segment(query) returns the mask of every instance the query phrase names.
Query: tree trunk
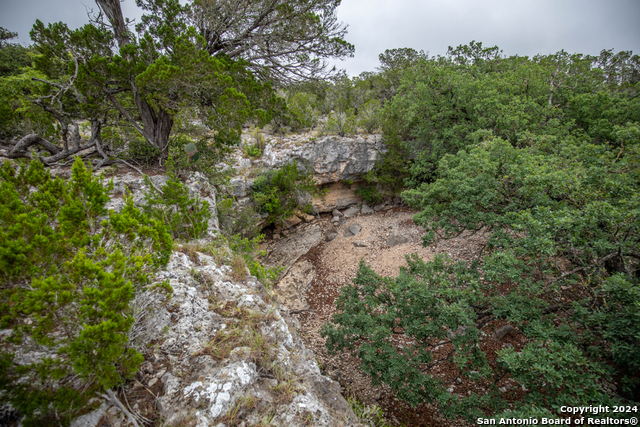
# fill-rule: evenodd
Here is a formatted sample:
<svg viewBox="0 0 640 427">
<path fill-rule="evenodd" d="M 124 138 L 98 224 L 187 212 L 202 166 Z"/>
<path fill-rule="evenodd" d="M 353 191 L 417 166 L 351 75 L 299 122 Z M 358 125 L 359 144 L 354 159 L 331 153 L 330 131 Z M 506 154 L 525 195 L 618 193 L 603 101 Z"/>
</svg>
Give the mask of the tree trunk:
<svg viewBox="0 0 640 427">
<path fill-rule="evenodd" d="M 170 135 L 174 121 L 172 116 L 165 109 L 159 109 L 159 111 L 155 111 L 149 104 L 142 100 L 139 101 L 138 106 L 142 121 L 145 133 L 145 138 L 158 148 L 164 157 L 166 154 Z"/>
<path fill-rule="evenodd" d="M 162 156 L 166 156 L 167 149 L 170 135 L 174 121 L 170 113 L 166 110 L 159 106 L 157 111 L 147 102 L 140 96 L 140 92 L 135 82 L 134 76 L 130 76 L 129 83 L 131 87 L 134 100 L 142 122 L 142 128 L 135 123 L 135 119 L 129 114 L 123 114 L 151 145 L 155 145 L 160 151 Z M 132 42 L 130 38 L 122 12 L 120 5 L 120 0 L 95 0 L 98 5 L 104 12 L 111 24 L 117 41 L 120 48 Z M 108 97 L 117 109 L 123 112 L 123 108 L 113 96 Z M 131 59 L 125 55 L 126 60 Z"/>
</svg>

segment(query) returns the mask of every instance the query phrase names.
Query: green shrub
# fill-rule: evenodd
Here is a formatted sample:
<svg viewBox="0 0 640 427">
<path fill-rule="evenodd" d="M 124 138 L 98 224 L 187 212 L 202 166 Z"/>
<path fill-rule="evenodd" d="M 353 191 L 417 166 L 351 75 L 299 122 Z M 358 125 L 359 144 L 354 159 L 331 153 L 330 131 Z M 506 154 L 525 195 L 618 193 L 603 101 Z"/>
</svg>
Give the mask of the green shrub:
<svg viewBox="0 0 640 427">
<path fill-rule="evenodd" d="M 37 160 L 16 169 L 7 161 L 0 168 L 0 297 L 1 327 L 13 329 L 6 341 L 25 352 L 34 350 L 43 356 L 16 364 L 16 356 L 6 344 L 0 349 L 0 392 L 24 417 L 23 426 L 66 424 L 83 409 L 90 398 L 124 382 L 136 373 L 144 357 L 129 346 L 128 333 L 134 321 L 132 303 L 135 293 L 150 284 L 154 270 L 168 262 L 172 246 L 172 240 L 164 225 L 139 211 L 130 197 L 125 197 L 125 205 L 120 213 L 106 212 L 105 205 L 109 200 L 108 191 L 78 157 L 74 162 L 71 179 L 67 181 L 52 177 Z"/>
<path fill-rule="evenodd" d="M 355 134 L 357 130 L 357 119 L 355 115 L 354 109 L 348 109 L 344 111 L 335 111 L 330 114 L 323 130 L 328 133 L 333 133 L 343 137 L 346 136 Z"/>
<path fill-rule="evenodd" d="M 251 239 L 257 236 L 259 232 L 258 221 L 258 215 L 250 205 L 239 207 L 232 198 L 226 198 L 220 197 L 217 203 L 217 210 L 220 230 L 227 236 L 237 235 Z"/>
<path fill-rule="evenodd" d="M 250 145 L 252 146 L 247 146 L 245 149 L 245 153 L 248 157 L 253 158 L 258 158 L 262 156 L 263 151 L 256 145 Z"/>
<path fill-rule="evenodd" d="M 559 406 L 609 405 L 621 402 L 620 396 L 637 402 L 640 392 L 640 354 L 637 346 L 640 335 L 640 279 L 637 249 L 640 245 L 640 139 L 637 125 L 630 123 L 615 132 L 626 142 L 624 150 L 583 138 L 541 139 L 519 149 L 502 139 L 488 137 L 472 149 L 445 156 L 439 163 L 438 180 L 403 193 L 404 200 L 420 211 L 413 220 L 426 229 L 425 244 L 481 230 L 487 239 L 481 262 L 453 262 L 441 257 L 425 263 L 414 254 L 407 259 L 409 265 L 395 278 L 380 277 L 363 264 L 351 286 L 344 287 L 336 302 L 339 311 L 323 329 L 329 351 L 353 351 L 362 361 L 361 368 L 370 375 L 374 384 L 385 383 L 411 405 L 435 401 L 443 415 L 464 417 L 469 420 L 506 411 L 509 398 L 491 387 L 507 374 L 528 389 L 512 408 L 519 413 L 558 413 Z M 514 326 L 527 342 L 522 349 L 500 349 L 495 364 L 482 349 L 481 337 L 492 332 L 487 326 L 498 320 Z M 485 395 L 456 396 L 447 392 L 447 386 L 434 370 L 444 362 L 460 376 L 488 389 Z M 432 347 L 443 341 L 451 346 L 447 357 L 435 360 Z M 408 344 L 401 347 L 392 344 L 391 335 L 403 334 Z M 615 395 L 605 384 L 615 384 Z"/>
<path fill-rule="evenodd" d="M 359 127 L 364 128 L 368 134 L 373 133 L 380 128 L 381 124 L 381 105 L 380 101 L 376 100 L 371 100 L 364 104 L 358 111 L 357 122 Z"/>
<path fill-rule="evenodd" d="M 364 185 L 360 185 L 354 190 L 355 194 L 359 195 L 365 199 L 368 203 L 373 204 L 378 204 L 383 201 L 383 196 L 381 192 L 377 188 L 373 186 Z"/>
<path fill-rule="evenodd" d="M 296 163 L 287 163 L 281 169 L 271 170 L 261 175 L 255 180 L 251 190 L 251 197 L 254 202 L 259 213 L 268 213 L 266 224 L 275 223 L 283 224 L 284 220 L 292 216 L 296 210 L 310 212 L 311 204 L 305 201 L 309 195 L 317 194 L 317 189 L 310 174 L 301 173 Z"/>
<path fill-rule="evenodd" d="M 224 161 L 227 157 L 236 147 L 232 145 L 222 144 L 216 144 L 210 135 L 205 133 L 201 134 L 193 130 L 188 128 L 183 131 L 185 132 L 176 134 L 171 140 L 169 147 L 169 156 L 173 161 L 175 170 L 183 173 L 196 171 L 201 173 L 206 176 L 213 185 L 218 186 L 224 185 L 229 181 L 233 169 L 224 167 Z M 195 157 L 190 159 L 187 147 L 192 149 L 194 144 L 196 150 L 197 158 Z"/>
<path fill-rule="evenodd" d="M 208 222 L 211 217 L 211 213 L 208 202 L 202 200 L 197 196 L 191 199 L 188 189 L 180 180 L 174 171 L 172 161 L 170 161 L 167 170 L 168 181 L 161 190 L 162 194 L 150 183 L 150 179 L 145 175 L 145 181 L 150 189 L 145 194 L 145 204 L 143 208 L 149 216 L 164 223 L 174 238 L 188 240 L 196 239 L 205 235 L 208 229 Z"/>
<path fill-rule="evenodd" d="M 361 186 L 362 196 L 366 198 L 377 199 L 382 192 L 390 192 L 396 195 L 405 188 L 405 180 L 410 176 L 409 172 L 410 162 L 407 149 L 406 144 L 393 137 L 385 137 L 384 141 L 387 151 L 381 154 L 373 168 L 362 176 L 365 184 Z"/>
<path fill-rule="evenodd" d="M 318 123 L 319 113 L 316 107 L 317 103 L 314 95 L 304 92 L 297 92 L 293 95 L 288 97 L 287 102 L 287 108 L 291 117 L 291 119 L 289 123 L 292 131 L 296 132 L 301 130 L 314 128 Z"/>
<path fill-rule="evenodd" d="M 150 144 L 145 140 L 136 135 L 130 135 L 130 139 L 128 143 L 128 148 L 127 157 L 141 164 L 150 164 L 157 161 L 161 154 L 160 150 L 155 146 Z"/>
</svg>

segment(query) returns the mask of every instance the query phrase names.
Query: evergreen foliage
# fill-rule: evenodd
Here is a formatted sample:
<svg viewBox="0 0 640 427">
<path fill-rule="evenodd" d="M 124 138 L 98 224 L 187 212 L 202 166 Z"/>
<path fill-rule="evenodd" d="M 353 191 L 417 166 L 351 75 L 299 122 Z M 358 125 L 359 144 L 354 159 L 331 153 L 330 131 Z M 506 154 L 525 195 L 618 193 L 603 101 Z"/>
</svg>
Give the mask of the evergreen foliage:
<svg viewBox="0 0 640 427">
<path fill-rule="evenodd" d="M 94 394 L 113 387 L 134 376 L 143 358 L 129 343 L 127 334 L 134 321 L 131 304 L 135 293 L 150 284 L 154 270 L 168 262 L 173 242 L 163 224 L 148 217 L 134 207 L 131 197 L 127 197 L 121 213 L 106 212 L 105 205 L 109 200 L 108 190 L 77 157 L 70 181 L 52 177 L 37 160 L 14 168 L 10 162 L 4 162 L 0 168 L 0 304 L 2 328 L 11 328 L 10 347 L 0 349 L 0 390 L 3 395 L 25 418 L 22 425 L 37 425 L 69 422 Z M 19 345 L 19 353 L 13 353 Z"/>
<path fill-rule="evenodd" d="M 285 220 L 293 215 L 296 210 L 309 211 L 311 205 L 307 200 L 309 196 L 315 194 L 317 190 L 311 175 L 300 171 L 297 163 L 287 163 L 282 168 L 271 170 L 259 176 L 253 183 L 250 196 L 254 202 L 259 213 L 268 213 L 266 224 L 275 223 L 284 224 Z"/>
<path fill-rule="evenodd" d="M 144 176 L 149 189 L 145 196 L 144 211 L 151 217 L 164 224 L 174 238 L 187 240 L 197 239 L 204 236 L 208 229 L 208 222 L 211 217 L 211 213 L 208 202 L 200 199 L 198 195 L 192 198 L 187 187 L 182 183 L 174 170 L 172 161 L 170 159 L 167 169 L 168 180 L 159 192 L 150 182 L 150 177 Z"/>
<path fill-rule="evenodd" d="M 0 26 L 0 77 L 18 74 L 20 69 L 31 65 L 32 61 L 29 54 L 29 49 L 21 45 L 13 43 L 6 42 L 18 36 L 16 32 L 11 32 Z"/>
<path fill-rule="evenodd" d="M 485 48 L 480 42 L 449 49 L 447 56 L 413 58 L 408 67 L 397 70 L 402 82 L 392 100 L 385 105 L 383 131 L 387 139 L 406 142 L 409 150 L 404 162 L 410 173 L 403 184 L 411 188 L 435 179 L 438 163 L 445 154 L 453 154 L 479 142 L 482 133 L 488 131 L 518 147 L 530 143 L 532 134 L 560 139 L 579 128 L 586 131 L 589 135 L 602 141 L 613 141 L 613 127 L 639 121 L 640 104 L 637 95 L 640 65 L 640 56 L 625 52 L 603 51 L 600 56 L 570 55 L 563 51 L 550 55 L 531 58 L 515 56 L 503 57 L 497 47 Z"/>
<path fill-rule="evenodd" d="M 319 113 L 316 107 L 317 102 L 314 95 L 304 92 L 297 92 L 287 98 L 287 108 L 291 117 L 290 124 L 292 131 L 299 131 L 305 129 L 311 129 L 317 126 L 319 117 Z"/>
<path fill-rule="evenodd" d="M 403 84 L 395 97 L 386 106 L 385 139 L 396 144 L 369 177 L 370 185 L 399 175 L 390 166 L 395 157 L 406 171 L 404 184 L 410 188 L 402 197 L 419 212 L 413 219 L 426 230 L 425 246 L 472 231 L 487 238 L 478 262 L 454 262 L 440 256 L 427 263 L 414 255 L 407 257 L 408 266 L 395 278 L 380 277 L 363 263 L 354 282 L 343 289 L 336 303 L 339 311 L 323 329 L 329 351 L 355 351 L 374 384 L 385 383 L 411 405 L 434 401 L 443 414 L 472 420 L 479 417 L 558 416 L 560 406 L 612 405 L 640 399 L 640 335 L 638 311 L 640 304 L 640 106 L 638 102 L 638 55 L 605 51 L 598 58 L 560 53 L 537 58 L 502 57 L 499 50 L 473 43 L 450 50 L 447 57 L 423 58 L 404 70 Z M 495 359 L 483 349 L 497 320 L 512 326 L 527 340 L 521 349 L 502 348 Z M 455 374 L 487 392 L 456 397 L 435 371 L 442 364 L 455 367 Z M 518 381 L 526 390 L 515 404 L 494 386 L 505 374 Z M 451 346 L 450 354 L 435 360 L 433 350 L 438 344 Z M 405 338 L 403 346 L 397 345 L 397 337 Z"/>
<path fill-rule="evenodd" d="M 337 134 L 342 137 L 355 134 L 357 130 L 357 119 L 355 115 L 355 111 L 352 109 L 348 109 L 345 111 L 334 111 L 330 113 L 327 121 L 323 128 L 325 132 Z"/>
</svg>

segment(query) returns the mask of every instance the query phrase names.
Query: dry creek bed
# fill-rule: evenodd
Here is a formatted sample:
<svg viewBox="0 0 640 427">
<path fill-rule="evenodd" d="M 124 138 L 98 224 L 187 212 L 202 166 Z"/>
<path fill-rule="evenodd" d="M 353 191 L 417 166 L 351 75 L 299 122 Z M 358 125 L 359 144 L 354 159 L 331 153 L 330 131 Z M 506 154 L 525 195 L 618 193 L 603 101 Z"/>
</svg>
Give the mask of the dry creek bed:
<svg viewBox="0 0 640 427">
<path fill-rule="evenodd" d="M 395 277 L 402 266 L 406 266 L 405 254 L 416 253 L 422 260 L 429 261 L 438 253 L 447 253 L 454 260 L 471 260 L 477 258 L 485 242 L 483 235 L 466 233 L 456 238 L 427 247 L 422 246 L 423 229 L 415 224 L 412 219 L 416 212 L 404 207 L 395 207 L 368 215 L 361 214 L 347 219 L 338 226 L 331 224 L 332 215 L 322 215 L 310 224 L 304 224 L 292 231 L 288 239 L 269 240 L 268 250 L 288 252 L 287 242 L 306 233 L 323 236 L 305 253 L 297 257 L 275 289 L 282 305 L 291 310 L 313 310 L 299 312 L 297 316 L 300 326 L 298 330 L 306 346 L 314 351 L 317 359 L 325 373 L 340 383 L 346 396 L 353 396 L 365 403 L 381 406 L 388 421 L 393 424 L 401 423 L 406 426 L 440 426 L 467 425 L 463 422 L 443 418 L 433 405 L 426 404 L 418 408 L 411 408 L 396 400 L 392 391 L 386 386 L 372 386 L 369 377 L 358 368 L 359 362 L 358 358 L 348 354 L 329 355 L 319 331 L 321 327 L 336 311 L 334 304 L 342 286 L 347 285 L 355 277 L 360 260 L 364 260 L 379 275 Z M 451 365 L 443 365 L 437 373 L 445 382 L 450 382 L 449 390 L 457 394 L 468 394 L 472 392 L 482 392 L 482 385 L 474 385 L 459 379 L 455 367 Z M 484 351 L 495 357 L 495 351 L 507 346 L 522 347 L 525 341 L 521 334 L 510 333 L 500 341 L 485 341 Z M 518 398 L 519 388 L 515 381 L 506 377 L 497 384 L 514 398 Z M 390 236 L 398 234 L 408 238 L 407 242 L 390 247 L 387 243 Z M 362 229 L 356 236 L 345 237 L 345 230 L 357 223 Z M 327 242 L 324 235 L 332 228 L 338 229 L 338 236 Z M 487 326 L 486 331 L 495 330 L 505 325 L 498 320 Z M 437 350 L 444 355 L 449 350 L 446 345 Z"/>
</svg>

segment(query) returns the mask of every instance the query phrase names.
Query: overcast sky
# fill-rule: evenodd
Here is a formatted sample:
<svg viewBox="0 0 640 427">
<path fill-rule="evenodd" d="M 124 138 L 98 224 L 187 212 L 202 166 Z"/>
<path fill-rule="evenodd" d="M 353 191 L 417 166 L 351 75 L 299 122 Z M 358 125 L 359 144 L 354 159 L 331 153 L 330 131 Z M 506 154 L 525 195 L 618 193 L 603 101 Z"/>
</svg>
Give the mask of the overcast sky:
<svg viewBox="0 0 640 427">
<path fill-rule="evenodd" d="M 486 46 L 498 46 L 508 55 L 531 56 L 556 52 L 562 49 L 571 52 L 598 54 L 602 49 L 631 50 L 640 55 L 640 0 L 344 0 L 338 10 L 338 18 L 349 26 L 347 40 L 356 46 L 355 57 L 335 64 L 346 69 L 352 76 L 364 71 L 373 71 L 378 65 L 378 55 L 386 49 L 404 47 L 427 51 L 432 55 L 447 53 L 447 46 L 455 46 L 475 40 Z M 19 33 L 19 42 L 29 42 L 28 32 L 36 19 L 46 22 L 64 21 L 72 28 L 86 23 L 86 7 L 97 9 L 94 0 L 0 0 L 0 26 Z M 140 16 L 133 0 L 127 0 L 122 4 L 125 15 L 131 17 Z"/>
</svg>

